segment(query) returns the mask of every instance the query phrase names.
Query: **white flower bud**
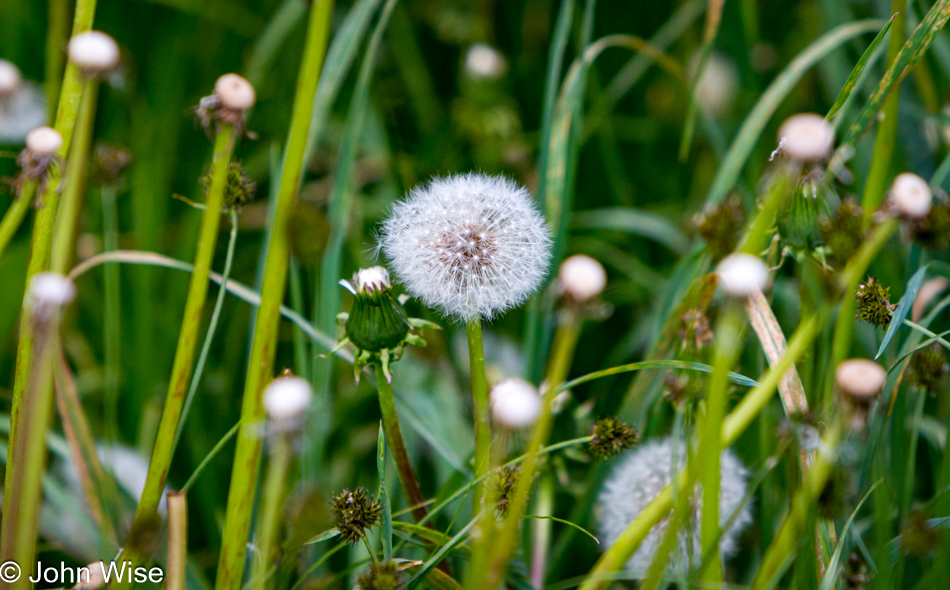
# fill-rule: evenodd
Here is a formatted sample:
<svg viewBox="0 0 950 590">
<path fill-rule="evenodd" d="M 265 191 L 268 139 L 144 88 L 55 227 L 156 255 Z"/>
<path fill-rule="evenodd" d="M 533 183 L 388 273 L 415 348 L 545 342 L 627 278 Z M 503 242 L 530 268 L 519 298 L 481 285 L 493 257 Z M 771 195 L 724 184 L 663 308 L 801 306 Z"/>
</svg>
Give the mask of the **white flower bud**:
<svg viewBox="0 0 950 590">
<path fill-rule="evenodd" d="M 927 182 L 922 178 L 912 173 L 902 173 L 896 177 L 891 187 L 890 200 L 894 207 L 903 215 L 910 218 L 921 218 L 926 217 L 930 210 L 932 202 L 932 192 Z"/>
<path fill-rule="evenodd" d="M 0 59 L 0 99 L 15 94 L 21 88 L 23 80 L 19 69 L 12 63 L 8 61 Z"/>
<path fill-rule="evenodd" d="M 271 382 L 265 389 L 263 396 L 263 406 L 270 419 L 279 422 L 293 421 L 301 417 L 308 407 L 313 396 L 313 391 L 309 382 L 301 377 L 293 376 L 279 377 Z"/>
<path fill-rule="evenodd" d="M 723 287 L 729 295 L 737 297 L 745 297 L 765 288 L 768 282 L 768 270 L 764 262 L 757 256 L 741 253 L 726 256 L 718 265 L 716 272 Z"/>
<path fill-rule="evenodd" d="M 76 294 L 75 284 L 65 276 L 55 272 L 43 272 L 34 276 L 30 282 L 29 295 L 34 303 L 46 307 L 63 307 L 72 302 Z"/>
<path fill-rule="evenodd" d="M 849 395 L 856 401 L 869 404 L 882 390 L 887 380 L 887 374 L 884 368 L 876 362 L 866 359 L 850 359 L 839 364 L 835 372 L 836 384 L 841 391 Z"/>
<path fill-rule="evenodd" d="M 102 562 L 97 561 L 89 564 L 79 570 L 77 583 L 72 590 L 97 590 L 105 585 L 105 577 Z"/>
<path fill-rule="evenodd" d="M 696 96 L 699 103 L 710 112 L 717 115 L 721 115 L 727 112 L 734 102 L 739 84 L 739 77 L 735 65 L 728 59 L 714 52 L 709 58 L 696 87 Z M 693 72 L 698 65 L 698 59 L 693 59 Z"/>
<path fill-rule="evenodd" d="M 357 272 L 356 281 L 356 291 L 362 293 L 366 292 L 370 293 L 391 288 L 391 283 L 388 271 L 383 267 L 379 266 L 376 266 L 365 269 L 361 269 Z"/>
<path fill-rule="evenodd" d="M 63 146 L 63 139 L 61 134 L 51 127 L 43 126 L 32 130 L 26 136 L 26 148 L 36 156 L 52 156 Z"/>
<path fill-rule="evenodd" d="M 476 43 L 470 47 L 466 54 L 465 63 L 466 72 L 473 78 L 493 79 L 497 79 L 504 73 L 507 66 L 505 58 L 501 53 L 486 43 Z"/>
<path fill-rule="evenodd" d="M 528 426 L 535 422 L 540 412 L 542 401 L 537 389 L 529 383 L 520 379 L 507 379 L 497 384 L 490 392 L 491 405 L 494 419 L 500 423 L 510 428 L 520 428 Z"/>
<path fill-rule="evenodd" d="M 113 38 L 106 34 L 98 31 L 88 31 L 77 35 L 69 41 L 68 50 L 69 59 L 84 72 L 98 74 L 108 73 L 118 65 L 120 57 L 119 47 Z"/>
<path fill-rule="evenodd" d="M 822 116 L 810 113 L 804 113 L 792 116 L 783 123 L 779 130 L 779 140 L 785 152 L 793 159 L 805 162 L 821 160 L 829 155 L 834 144 L 834 129 Z"/>
<path fill-rule="evenodd" d="M 254 87 L 244 78 L 234 73 L 230 73 L 221 76 L 215 83 L 214 92 L 225 108 L 241 111 L 245 110 L 253 106 L 256 100 L 256 95 Z"/>
<path fill-rule="evenodd" d="M 559 285 L 562 292 L 577 301 L 582 302 L 587 301 L 601 294 L 606 286 L 607 278 L 604 268 L 597 260 L 585 255 L 575 255 L 566 259 L 560 266 L 558 275 Z"/>
</svg>

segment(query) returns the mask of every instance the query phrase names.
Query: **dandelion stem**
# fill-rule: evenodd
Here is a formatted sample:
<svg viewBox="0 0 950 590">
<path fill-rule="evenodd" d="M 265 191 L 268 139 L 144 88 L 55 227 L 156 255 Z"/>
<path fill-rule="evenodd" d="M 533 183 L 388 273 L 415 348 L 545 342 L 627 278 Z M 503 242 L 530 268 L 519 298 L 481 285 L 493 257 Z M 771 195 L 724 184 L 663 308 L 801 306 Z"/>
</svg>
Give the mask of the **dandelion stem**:
<svg viewBox="0 0 950 590">
<path fill-rule="evenodd" d="M 491 439 L 489 416 L 488 393 L 485 369 L 481 324 L 480 320 L 476 319 L 467 323 L 466 327 L 468 343 L 471 386 L 474 412 L 475 430 L 474 478 L 477 480 L 486 476 L 489 467 Z M 477 483 L 473 491 L 473 514 L 478 514 L 481 509 L 484 495 L 484 483 Z"/>
<path fill-rule="evenodd" d="M 246 548 L 255 493 L 261 442 L 255 431 L 263 417 L 261 394 L 272 376 L 280 318 L 280 310 L 285 291 L 290 255 L 290 248 L 286 228 L 297 193 L 304 164 L 304 156 L 314 103 L 328 40 L 334 1 L 322 0 L 312 5 L 293 109 L 293 114 L 275 206 L 272 237 L 267 247 L 265 268 L 262 280 L 261 304 L 256 317 L 241 412 L 242 425 L 238 438 L 228 496 L 226 519 L 215 588 L 219 590 L 235 590 L 240 589 L 244 570 Z"/>
<path fill-rule="evenodd" d="M 263 590 L 268 586 L 267 581 L 271 574 L 271 560 L 274 550 L 281 520 L 280 516 L 284 498 L 286 481 L 291 461 L 292 451 L 291 442 L 282 432 L 273 437 L 268 469 L 263 486 L 261 513 L 257 542 L 260 553 L 259 560 L 255 560 L 255 572 L 252 576 L 252 590 Z"/>
<path fill-rule="evenodd" d="M 187 518 L 187 501 L 185 492 L 167 493 L 168 519 L 168 552 L 165 576 L 167 590 L 186 590 L 187 536 L 188 523 Z"/>
<path fill-rule="evenodd" d="M 406 449 L 395 405 L 393 391 L 383 371 L 381 363 L 375 363 L 377 385 L 384 432 L 398 470 L 401 484 L 409 506 L 414 506 L 413 517 L 417 522 L 426 516 L 427 510 L 423 496 L 415 473 Z"/>
</svg>

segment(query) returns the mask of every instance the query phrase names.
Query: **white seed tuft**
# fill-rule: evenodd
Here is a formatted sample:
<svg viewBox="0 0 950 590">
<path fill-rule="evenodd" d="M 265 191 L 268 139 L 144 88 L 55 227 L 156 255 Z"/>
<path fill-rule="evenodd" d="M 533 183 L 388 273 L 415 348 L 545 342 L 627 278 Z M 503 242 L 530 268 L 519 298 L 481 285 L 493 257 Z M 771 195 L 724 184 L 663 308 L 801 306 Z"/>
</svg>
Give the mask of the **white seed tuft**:
<svg viewBox="0 0 950 590">
<path fill-rule="evenodd" d="M 836 383 L 839 389 L 858 401 L 867 402 L 872 400 L 882 391 L 887 379 L 887 374 L 884 368 L 876 362 L 866 359 L 850 359 L 840 363 L 836 369 L 835 374 Z"/>
<path fill-rule="evenodd" d="M 52 156 L 63 146 L 63 139 L 61 134 L 51 127 L 43 126 L 32 130 L 26 136 L 26 148 L 36 156 Z"/>
<path fill-rule="evenodd" d="M 466 72 L 473 78 L 492 79 L 496 79 L 503 75 L 507 67 L 506 60 L 502 54 L 491 46 L 485 43 L 476 43 L 469 48 L 466 54 L 465 63 Z"/>
<path fill-rule="evenodd" d="M 768 282 L 768 269 L 761 259 L 752 255 L 741 253 L 726 256 L 718 265 L 716 272 L 724 289 L 729 295 L 737 297 L 745 297 L 765 288 Z"/>
<path fill-rule="evenodd" d="M 895 178 L 892 184 L 890 194 L 890 200 L 893 206 L 904 216 L 917 219 L 927 217 L 932 204 L 932 192 L 927 182 L 923 178 L 912 173 L 902 173 Z"/>
<path fill-rule="evenodd" d="M 566 259 L 560 266 L 558 274 L 558 280 L 561 292 L 579 302 L 585 302 L 601 294 L 607 284 L 607 276 L 603 267 L 597 260 L 585 255 L 575 255 Z"/>
<path fill-rule="evenodd" d="M 799 161 L 808 162 L 820 160 L 829 156 L 834 143 L 834 129 L 822 116 L 810 113 L 801 113 L 788 118 L 779 129 L 779 140 L 783 145 L 784 151 L 792 158 Z"/>
<path fill-rule="evenodd" d="M 541 397 L 537 389 L 529 383 L 520 379 L 508 379 L 498 383 L 491 391 L 490 397 L 493 416 L 496 421 L 510 428 L 520 428 L 528 426 L 535 422 L 541 410 Z"/>
<path fill-rule="evenodd" d="M 29 294 L 34 304 L 49 308 L 61 308 L 72 302 L 76 294 L 75 284 L 64 275 L 54 272 L 44 272 L 36 275 L 30 280 Z"/>
<path fill-rule="evenodd" d="M 408 198 L 396 204 L 391 215 L 383 224 L 380 247 L 390 262 L 396 274 L 411 294 L 430 306 L 438 308 L 446 315 L 469 321 L 479 318 L 490 318 L 522 303 L 538 288 L 547 273 L 550 258 L 551 241 L 545 220 L 537 210 L 528 191 L 508 179 L 474 173 L 435 179 L 413 190 Z"/>
<path fill-rule="evenodd" d="M 68 50 L 69 59 L 84 72 L 94 74 L 105 74 L 110 72 L 118 65 L 120 57 L 119 47 L 112 37 L 99 31 L 88 31 L 77 35 L 69 41 Z"/>
<path fill-rule="evenodd" d="M 23 82 L 21 73 L 18 67 L 12 63 L 8 61 L 0 59 L 0 99 L 15 94 L 21 87 Z"/>
<path fill-rule="evenodd" d="M 647 442 L 624 454 L 608 477 L 599 495 L 599 521 L 602 547 L 611 547 L 628 526 L 643 510 L 672 480 L 673 474 L 683 468 L 686 450 L 684 441 L 677 440 L 674 448 L 673 439 L 665 438 L 660 440 Z M 735 554 L 738 548 L 738 539 L 743 529 L 752 523 L 752 512 L 748 502 L 739 509 L 746 494 L 747 476 L 745 468 L 729 449 L 723 451 L 720 461 L 719 522 L 722 528 L 735 516 L 731 526 L 723 531 L 719 544 L 720 552 L 726 556 Z M 690 524 L 679 531 L 677 548 L 672 557 L 668 571 L 684 570 L 690 566 L 687 555 L 692 557 L 692 567 L 698 566 L 702 561 L 701 537 L 702 494 L 698 484 L 692 496 Z M 627 563 L 626 568 L 637 576 L 643 576 L 651 564 L 668 525 L 667 519 L 662 521 L 647 534 L 637 551 Z"/>
<path fill-rule="evenodd" d="M 293 376 L 275 378 L 266 388 L 263 394 L 263 405 L 268 416 L 276 422 L 282 422 L 293 421 L 301 417 L 308 407 L 313 396 L 313 391 L 309 382 L 301 377 Z"/>
<path fill-rule="evenodd" d="M 361 269 L 357 272 L 356 281 L 356 288 L 359 293 L 370 293 L 390 288 L 391 284 L 389 273 L 384 267 L 379 266 L 375 266 L 365 269 Z"/>
<path fill-rule="evenodd" d="M 242 111 L 248 109 L 253 106 L 256 100 L 256 93 L 254 88 L 249 81 L 238 75 L 233 73 L 229 73 L 221 76 L 216 82 L 214 90 L 215 94 L 225 108 Z"/>
</svg>

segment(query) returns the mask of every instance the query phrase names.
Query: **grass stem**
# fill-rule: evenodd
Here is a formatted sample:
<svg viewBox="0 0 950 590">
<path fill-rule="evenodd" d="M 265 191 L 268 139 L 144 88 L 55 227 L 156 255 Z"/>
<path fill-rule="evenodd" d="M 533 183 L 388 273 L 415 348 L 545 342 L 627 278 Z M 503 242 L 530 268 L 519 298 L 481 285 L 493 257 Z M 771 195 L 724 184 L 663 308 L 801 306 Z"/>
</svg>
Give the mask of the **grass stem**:
<svg viewBox="0 0 950 590">
<path fill-rule="evenodd" d="M 271 575 L 272 561 L 280 528 L 287 476 L 290 467 L 292 454 L 292 441 L 283 433 L 277 433 L 270 439 L 272 443 L 270 451 L 269 463 L 263 486 L 261 512 L 257 541 L 259 552 L 259 559 L 254 561 L 255 566 L 251 584 L 252 590 L 265 590 L 268 586 L 268 581 Z"/>
<path fill-rule="evenodd" d="M 185 492 L 167 493 L 168 519 L 168 551 L 165 576 L 167 590 L 186 590 L 186 573 L 188 536 L 187 501 Z"/>
</svg>

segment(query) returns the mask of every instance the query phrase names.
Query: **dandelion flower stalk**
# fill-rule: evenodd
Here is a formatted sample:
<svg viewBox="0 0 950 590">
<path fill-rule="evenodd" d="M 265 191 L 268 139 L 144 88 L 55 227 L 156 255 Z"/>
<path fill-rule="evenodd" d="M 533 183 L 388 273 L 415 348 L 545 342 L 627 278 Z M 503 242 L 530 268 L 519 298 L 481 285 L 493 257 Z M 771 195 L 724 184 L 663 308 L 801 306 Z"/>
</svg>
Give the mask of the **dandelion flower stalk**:
<svg viewBox="0 0 950 590">
<path fill-rule="evenodd" d="M 242 425 L 238 438 L 228 496 L 224 532 L 215 585 L 216 590 L 238 590 L 241 586 L 261 448 L 261 442 L 253 429 L 263 416 L 262 391 L 272 376 L 280 318 L 280 307 L 284 297 L 290 257 L 290 246 L 286 228 L 297 193 L 303 168 L 307 137 L 310 128 L 314 101 L 326 50 L 334 4 L 332 0 L 321 0 L 311 7 L 303 58 L 298 79 L 291 124 L 273 217 L 274 229 L 267 251 L 262 285 L 261 302 L 256 318 L 241 411 Z"/>
<path fill-rule="evenodd" d="M 474 478 L 483 478 L 487 475 L 490 462 L 491 440 L 490 413 L 481 324 L 480 320 L 476 319 L 466 323 L 466 330 L 469 354 L 471 389 L 475 422 Z M 483 507 L 485 483 L 475 485 L 473 492 L 473 513 L 477 514 Z"/>
</svg>

